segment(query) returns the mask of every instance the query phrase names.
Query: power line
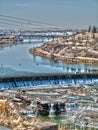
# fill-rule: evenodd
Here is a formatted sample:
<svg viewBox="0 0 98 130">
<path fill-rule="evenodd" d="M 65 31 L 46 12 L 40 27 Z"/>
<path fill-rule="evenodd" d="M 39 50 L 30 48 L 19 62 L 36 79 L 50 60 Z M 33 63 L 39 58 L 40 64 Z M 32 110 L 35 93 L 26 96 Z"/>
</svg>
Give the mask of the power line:
<svg viewBox="0 0 98 130">
<path fill-rule="evenodd" d="M 0 14 L 1 17 L 10 18 L 11 19 L 15 19 L 21 21 L 21 20 L 24 21 L 24 20 L 31 23 L 36 23 L 44 25 L 48 25 L 54 27 L 52 26 L 57 27 L 61 27 L 59 25 L 49 24 L 51 23 L 42 22 L 34 20 L 29 20 L 24 18 L 20 18 L 11 16 L 3 15 Z"/>
<path fill-rule="evenodd" d="M 8 23 L 8 25 L 4 23 L 0 23 L 0 28 L 3 28 L 4 30 L 5 27 L 9 29 L 15 29 L 15 26 L 9 25 Z M 20 27 L 17 27 L 17 29 L 20 29 Z"/>
<path fill-rule="evenodd" d="M 5 18 L 0 18 L 0 21 L 7 21 L 13 23 L 17 23 L 22 24 L 28 26 L 28 25 L 31 26 L 29 25 L 33 26 L 37 26 L 42 27 L 42 25 L 34 24 L 33 24 L 29 22 L 30 23 L 21 21 L 11 19 Z"/>
<path fill-rule="evenodd" d="M 31 26 L 39 26 L 42 27 L 42 25 L 36 24 L 35 22 L 34 24 L 30 23 L 30 22 L 25 22 L 25 21 L 24 22 L 23 21 L 13 20 L 14 19 L 2 18 L 1 16 L 0 20 L 3 20 L 3 21 L 9 21 L 9 22 L 20 23 L 20 24 L 31 25 Z M 44 26 L 44 25 L 43 26 Z"/>
<path fill-rule="evenodd" d="M 8 25 L 12 27 L 12 26 L 15 27 L 19 28 L 20 29 L 27 29 L 25 28 L 27 27 L 22 27 L 22 25 L 11 24 L 6 22 L 1 22 L 0 20 L 0 24 L 4 25 Z M 34 28 L 26 28 L 28 29 L 32 29 Z"/>
</svg>

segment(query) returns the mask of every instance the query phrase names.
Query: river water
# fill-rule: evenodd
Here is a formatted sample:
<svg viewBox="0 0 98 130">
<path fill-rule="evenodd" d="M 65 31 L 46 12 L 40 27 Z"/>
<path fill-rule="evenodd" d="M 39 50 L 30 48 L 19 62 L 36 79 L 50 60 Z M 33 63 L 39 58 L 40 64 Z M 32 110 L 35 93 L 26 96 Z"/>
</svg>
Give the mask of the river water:
<svg viewBox="0 0 98 130">
<path fill-rule="evenodd" d="M 80 68 L 81 73 L 86 71 L 87 72 L 90 70 L 98 70 L 98 67 L 96 66 L 91 65 L 75 64 L 65 64 L 59 61 L 60 62 L 54 62 L 47 59 L 36 56 L 32 56 L 29 52 L 29 49 L 34 47 L 39 46 L 43 44 L 43 42 L 38 40 L 36 40 L 31 43 L 27 42 L 25 43 L 21 43 L 4 47 L 0 47 L 0 75 L 12 75 L 24 73 L 51 73 L 56 72 L 56 73 L 60 72 L 64 72 L 69 73 L 73 72 L 73 68 L 77 70 L 75 72 L 79 70 Z M 29 83 L 25 84 L 21 82 L 16 82 L 18 88 L 22 87 L 30 85 L 29 86 L 29 88 L 31 83 L 31 87 L 37 86 L 36 87 L 36 88 L 50 86 L 51 84 L 54 86 L 58 86 L 58 82 L 59 83 L 65 86 L 65 82 L 68 86 L 73 86 L 73 84 L 75 83 L 71 82 L 75 80 L 68 79 L 66 82 L 62 80 L 58 81 L 52 81 L 51 79 L 51 83 L 50 85 L 50 81 L 35 81 L 34 80 L 32 85 L 30 80 L 30 83 L 29 82 L 25 82 L 25 83 Z M 67 129 L 75 129 L 79 130 L 81 129 L 80 126 L 77 126 L 66 120 L 65 117 L 54 117 L 47 119 L 46 118 L 48 117 L 45 117 L 45 119 L 40 119 L 42 120 L 53 121 L 59 124 L 60 124 L 60 128 L 65 128 L 65 122 L 66 124 Z M 0 83 L 0 89 L 9 89 L 13 88 L 13 83 Z M 92 80 L 89 80 L 87 81 L 84 79 L 80 80 L 82 79 L 78 80 L 78 85 L 79 83 L 83 85 L 85 82 L 86 86 L 88 83 L 91 84 Z M 98 82 L 95 78 L 93 82 L 94 83 L 98 84 Z M 45 84 L 45 86 L 42 85 Z M 88 129 L 90 128 L 85 128 Z M 76 80 L 75 82 L 77 82 Z M 49 82 L 49 84 L 47 83 Z M 93 130 L 93 128 L 91 129 Z M 76 86 L 76 83 L 75 84 Z"/>
<path fill-rule="evenodd" d="M 34 56 L 29 53 L 29 49 L 35 47 L 42 45 L 47 39 L 46 40 L 45 38 L 43 43 L 41 40 L 36 39 L 31 42 L 32 43 L 27 42 L 11 45 L 4 47 L 1 46 L 0 49 L 0 75 L 5 74 L 10 75 L 12 72 L 16 74 L 16 72 L 23 73 L 21 72 L 34 73 L 63 73 L 63 72 L 67 73 L 79 71 L 80 72 L 89 72 L 89 70 L 98 70 L 98 66 L 94 65 L 75 64 L 65 64 L 60 61 L 56 62 L 51 61 L 47 59 L 39 57 L 40 56 Z"/>
</svg>

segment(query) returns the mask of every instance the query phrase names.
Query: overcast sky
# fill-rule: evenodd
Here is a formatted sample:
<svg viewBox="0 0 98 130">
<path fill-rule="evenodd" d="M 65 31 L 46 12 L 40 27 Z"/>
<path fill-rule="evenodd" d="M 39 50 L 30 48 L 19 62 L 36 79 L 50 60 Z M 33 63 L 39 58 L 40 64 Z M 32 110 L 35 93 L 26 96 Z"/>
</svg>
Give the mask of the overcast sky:
<svg viewBox="0 0 98 130">
<path fill-rule="evenodd" d="M 0 14 L 5 15 L 14 16 L 28 19 L 33 20 L 45 22 L 52 24 L 55 24 L 60 26 L 78 28 L 76 27 L 82 28 L 87 27 L 90 25 L 94 25 L 98 26 L 98 0 L 0 0 Z"/>
</svg>

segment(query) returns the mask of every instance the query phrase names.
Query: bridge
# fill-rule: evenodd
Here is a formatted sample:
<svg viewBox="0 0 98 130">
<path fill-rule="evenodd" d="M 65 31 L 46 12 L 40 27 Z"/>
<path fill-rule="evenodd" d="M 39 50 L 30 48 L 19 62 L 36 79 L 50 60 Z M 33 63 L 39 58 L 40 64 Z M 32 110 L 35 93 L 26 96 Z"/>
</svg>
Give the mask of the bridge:
<svg viewBox="0 0 98 130">
<path fill-rule="evenodd" d="M 34 34 L 29 35 L 25 34 L 27 35 L 19 35 L 24 39 L 30 39 L 28 40 L 35 39 L 44 39 L 45 38 L 50 39 L 50 38 L 54 40 L 54 39 L 58 39 L 63 38 L 66 36 L 64 35 L 48 35 L 36 34 L 38 35 Z"/>
<path fill-rule="evenodd" d="M 71 30 L 68 32 L 67 33 L 68 30 L 63 29 L 65 30 L 60 29 L 62 30 L 58 29 L 60 30 L 54 30 L 56 29 L 52 30 L 54 29 L 50 30 L 52 29 L 48 30 L 47 29 L 45 30 L 37 30 L 33 29 L 35 30 L 26 30 L 22 32 L 19 32 L 19 29 L 18 31 L 13 33 L 14 34 L 10 34 L 10 31 L 9 34 L 3 33 L 0 34 L 1 38 L 5 36 L 6 37 L 16 37 L 20 38 L 27 39 L 31 42 L 32 39 L 41 39 L 42 41 L 47 38 L 47 40 L 51 39 L 55 40 L 53 39 L 59 39 L 67 37 L 67 39 L 70 35 L 68 34 L 75 35 L 77 32 L 77 30 L 73 30 L 75 31 Z"/>
<path fill-rule="evenodd" d="M 24 39 L 29 39 L 30 43 L 32 39 L 42 39 L 42 41 L 47 38 L 49 40 L 50 39 L 54 39 L 52 40 L 56 39 L 55 40 L 63 38 L 63 39 L 68 38 L 71 36 L 69 35 L 73 36 L 77 34 L 75 33 L 77 33 L 81 30 L 69 30 L 69 31 L 64 29 L 62 30 L 63 29 L 59 30 L 61 29 L 57 30 L 53 29 L 55 30 L 51 29 L 53 30 L 50 29 L 50 30 L 45 29 L 47 30 L 38 30 L 40 31 L 36 30 L 36 31 L 33 30 L 28 33 L 27 32 L 23 33 L 25 32 L 19 34 L 18 36 L 23 38 Z"/>
</svg>

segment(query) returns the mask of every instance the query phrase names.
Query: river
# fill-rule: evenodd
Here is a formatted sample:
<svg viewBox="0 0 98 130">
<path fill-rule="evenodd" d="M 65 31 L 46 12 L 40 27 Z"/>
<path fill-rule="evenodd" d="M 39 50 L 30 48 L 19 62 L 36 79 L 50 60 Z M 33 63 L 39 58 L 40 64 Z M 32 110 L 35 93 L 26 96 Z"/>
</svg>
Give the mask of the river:
<svg viewBox="0 0 98 130">
<path fill-rule="evenodd" d="M 97 65 L 93 65 L 77 64 L 65 64 L 60 61 L 56 62 L 51 61 L 47 59 L 39 57 L 40 56 L 34 56 L 29 53 L 29 49 L 35 47 L 42 45 L 44 43 L 40 40 L 36 39 L 29 43 L 30 42 L 19 43 L 12 45 L 11 45 L 4 47 L 1 46 L 0 49 L 0 75 L 6 73 L 6 69 L 8 71 L 7 74 L 8 76 L 10 73 L 11 72 L 16 72 L 23 73 L 21 72 L 34 73 L 62 73 L 64 72 L 67 73 L 80 71 L 78 72 L 89 72 L 89 70 L 98 70 L 98 66 Z M 1 71 L 4 70 L 3 72 Z"/>
<path fill-rule="evenodd" d="M 33 56 L 29 53 L 29 49 L 34 47 L 39 46 L 43 44 L 43 42 L 38 40 L 37 42 L 37 40 L 30 43 L 29 42 L 16 44 L 4 47 L 0 47 L 0 66 L 1 64 L 0 71 L 0 75 L 4 75 L 19 74 L 24 72 L 27 73 L 43 73 L 64 72 L 69 73 L 73 71 L 72 67 L 73 68 L 76 69 L 77 72 L 80 69 L 81 72 L 87 72 L 89 70 L 94 70 L 92 69 L 98 70 L 98 67 L 93 65 L 74 64 L 65 64 L 59 61 L 60 62 L 54 62 L 47 59 L 42 58 L 37 56 Z M 45 120 L 55 122 L 59 124 L 60 126 L 60 128 L 65 129 L 65 125 L 66 127 L 66 129 L 75 129 L 79 130 L 82 129 L 79 125 L 72 124 L 71 122 L 66 120 L 65 117 L 54 117 L 50 118 L 46 117 L 41 117 L 42 122 L 43 121 Z M 10 88 L 9 84 L 6 85 L 2 87 L 1 83 L 1 88 Z M 89 129 L 90 128 L 85 127 L 85 128 L 83 127 L 83 129 Z M 92 130 L 94 129 L 92 128 L 91 128 Z M 66 82 L 67 84 L 67 81 Z"/>
</svg>

